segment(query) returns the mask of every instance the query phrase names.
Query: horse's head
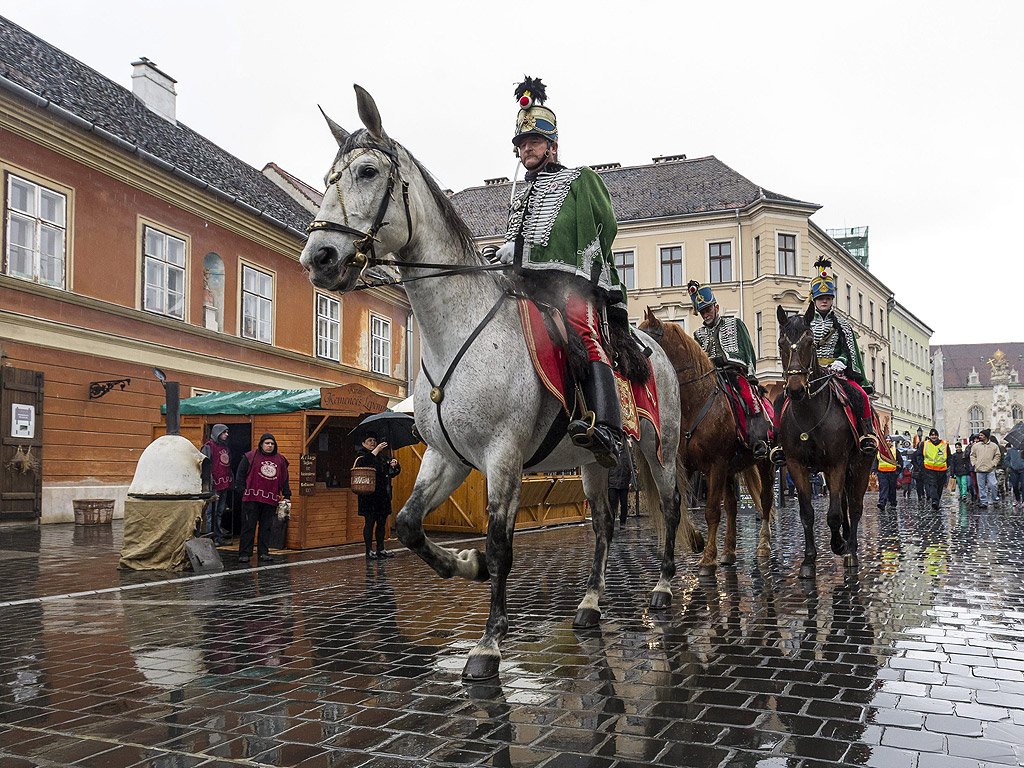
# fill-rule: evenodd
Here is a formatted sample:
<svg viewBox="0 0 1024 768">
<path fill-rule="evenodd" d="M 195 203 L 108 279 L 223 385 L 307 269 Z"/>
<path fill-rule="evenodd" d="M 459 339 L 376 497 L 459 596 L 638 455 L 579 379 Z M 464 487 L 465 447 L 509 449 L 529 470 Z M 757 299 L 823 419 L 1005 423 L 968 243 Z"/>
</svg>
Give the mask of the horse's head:
<svg viewBox="0 0 1024 768">
<path fill-rule="evenodd" d="M 644 313 L 644 319 L 638 327 L 638 329 L 646 333 L 661 344 L 665 330 L 665 325 L 648 306 Z"/>
<path fill-rule="evenodd" d="M 396 253 L 408 245 L 412 237 L 414 210 L 410 205 L 407 176 L 410 158 L 382 129 L 380 115 L 373 99 L 364 89 L 356 85 L 358 112 L 365 129 L 350 134 L 324 114 L 339 146 L 339 151 L 325 179 L 327 189 L 316 220 L 309 227 L 310 234 L 300 259 L 313 284 L 321 288 L 343 292 L 351 290 L 362 272 L 376 260 L 378 254 Z"/>
<path fill-rule="evenodd" d="M 779 325 L 779 350 L 783 368 L 786 393 L 792 400 L 800 400 L 805 396 L 810 376 L 818 364 L 813 342 L 813 335 L 807 318 L 798 314 L 790 316 L 780 305 L 777 309 Z"/>
</svg>

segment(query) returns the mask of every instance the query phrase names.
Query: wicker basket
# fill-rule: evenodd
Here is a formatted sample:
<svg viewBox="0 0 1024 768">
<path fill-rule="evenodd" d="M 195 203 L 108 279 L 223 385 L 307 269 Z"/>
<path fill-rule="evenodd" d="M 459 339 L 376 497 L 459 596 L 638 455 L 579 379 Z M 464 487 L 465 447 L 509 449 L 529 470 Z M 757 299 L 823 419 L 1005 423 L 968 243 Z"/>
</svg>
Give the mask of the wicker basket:
<svg viewBox="0 0 1024 768">
<path fill-rule="evenodd" d="M 76 525 L 94 525 L 111 524 L 115 503 L 113 499 L 77 499 L 73 501 L 75 521 Z"/>
<path fill-rule="evenodd" d="M 366 495 L 373 494 L 376 489 L 376 467 L 365 467 L 353 466 L 350 472 L 350 487 L 353 492 L 358 495 Z"/>
</svg>

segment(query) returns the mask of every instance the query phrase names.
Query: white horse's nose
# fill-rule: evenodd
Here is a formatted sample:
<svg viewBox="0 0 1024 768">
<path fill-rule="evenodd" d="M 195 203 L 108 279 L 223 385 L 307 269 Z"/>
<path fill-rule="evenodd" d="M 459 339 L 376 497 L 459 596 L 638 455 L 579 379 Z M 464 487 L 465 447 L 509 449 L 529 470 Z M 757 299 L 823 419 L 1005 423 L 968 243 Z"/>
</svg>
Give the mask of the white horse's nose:
<svg viewBox="0 0 1024 768">
<path fill-rule="evenodd" d="M 311 252 L 307 250 L 303 255 L 301 260 L 303 265 L 308 271 L 317 272 L 329 269 L 337 264 L 340 259 L 340 255 L 338 251 L 334 246 L 328 245 L 323 245 Z"/>
</svg>

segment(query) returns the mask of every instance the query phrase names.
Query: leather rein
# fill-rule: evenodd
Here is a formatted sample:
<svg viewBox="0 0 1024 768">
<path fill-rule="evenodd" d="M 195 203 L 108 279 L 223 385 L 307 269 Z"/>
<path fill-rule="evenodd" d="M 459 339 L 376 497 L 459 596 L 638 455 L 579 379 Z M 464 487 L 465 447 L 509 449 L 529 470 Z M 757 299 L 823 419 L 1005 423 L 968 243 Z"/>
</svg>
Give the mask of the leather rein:
<svg viewBox="0 0 1024 768">
<path fill-rule="evenodd" d="M 703 404 L 692 424 L 680 434 L 686 439 L 687 445 L 698 427 L 710 411 L 716 397 L 722 391 L 716 376 L 715 386 Z M 686 380 L 680 380 L 682 373 L 698 368 L 695 364 L 684 366 L 674 366 L 679 388 L 699 382 L 717 372 L 715 367 L 693 378 Z M 663 348 L 664 325 L 660 325 L 656 333 L 650 328 L 645 332 Z"/>
</svg>

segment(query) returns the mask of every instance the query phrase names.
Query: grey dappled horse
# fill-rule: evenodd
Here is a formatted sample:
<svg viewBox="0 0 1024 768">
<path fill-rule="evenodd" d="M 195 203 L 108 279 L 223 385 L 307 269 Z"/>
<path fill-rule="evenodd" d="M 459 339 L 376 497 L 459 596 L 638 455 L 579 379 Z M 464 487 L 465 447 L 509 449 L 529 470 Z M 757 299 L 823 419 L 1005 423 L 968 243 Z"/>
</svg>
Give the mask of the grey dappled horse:
<svg viewBox="0 0 1024 768">
<path fill-rule="evenodd" d="M 507 632 L 506 583 L 512 562 L 512 542 L 524 464 L 537 450 L 562 406 L 542 385 L 532 366 L 517 307 L 476 249 L 468 229 L 426 170 L 382 129 L 380 115 L 370 94 L 356 85 L 358 112 L 365 129 L 350 134 L 327 118 L 340 149 L 327 176 L 327 192 L 300 260 L 314 286 L 343 293 L 354 289 L 364 268 L 375 263 L 397 264 L 420 329 L 422 366 L 415 389 L 414 406 L 417 428 L 428 446 L 410 497 L 396 518 L 399 539 L 442 577 L 491 582 L 490 611 L 484 635 L 470 653 L 462 676 L 475 681 L 496 676 L 500 660 L 499 643 Z M 582 466 L 583 486 L 591 507 L 596 541 L 590 577 L 574 623 L 586 627 L 597 625 L 613 521 L 607 494 L 607 470 L 595 463 L 593 455 L 563 437 L 551 453 L 530 471 L 563 470 Z M 674 473 L 679 435 L 679 398 L 674 373 L 662 349 L 649 341 L 660 402 L 663 465 L 657 459 L 655 431 L 645 421 L 639 445 L 655 483 L 667 531 L 674 533 L 681 517 Z M 487 477 L 489 520 L 485 555 L 473 548 L 457 551 L 436 545 L 424 534 L 422 519 L 447 499 L 467 477 L 472 465 Z M 670 579 L 675 575 L 673 535 L 666 536 L 659 579 L 651 598 L 651 608 L 666 608 L 671 602 Z M 699 536 L 686 515 L 682 521 L 687 540 L 696 545 Z M 376 253 L 397 255 L 391 260 L 379 259 Z"/>
</svg>

